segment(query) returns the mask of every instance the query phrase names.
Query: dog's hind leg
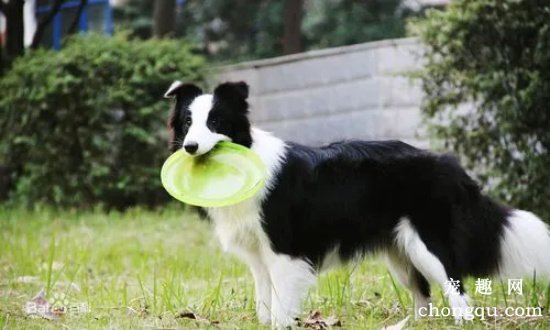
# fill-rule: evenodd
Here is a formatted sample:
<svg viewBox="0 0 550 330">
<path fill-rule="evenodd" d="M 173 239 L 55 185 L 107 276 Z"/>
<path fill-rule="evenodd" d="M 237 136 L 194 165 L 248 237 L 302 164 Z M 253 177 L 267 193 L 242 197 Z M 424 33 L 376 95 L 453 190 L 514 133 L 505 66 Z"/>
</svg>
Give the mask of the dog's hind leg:
<svg viewBox="0 0 550 330">
<path fill-rule="evenodd" d="M 274 254 L 268 260 L 267 264 L 272 284 L 272 291 L 271 295 L 272 299 L 271 309 L 272 317 L 272 325 L 276 327 L 285 327 L 293 325 L 294 318 L 298 316 L 301 310 L 302 301 L 306 294 L 310 286 L 314 284 L 316 280 L 316 276 L 310 264 L 302 259 L 292 258 L 286 255 Z"/>
<path fill-rule="evenodd" d="M 460 323 L 462 319 L 470 320 L 473 319 L 472 311 L 469 307 L 469 298 L 465 292 L 461 282 L 460 276 L 455 272 L 450 264 L 444 265 L 441 259 L 428 250 L 426 245 L 408 219 L 404 218 L 399 223 L 395 230 L 395 239 L 398 250 L 406 255 L 413 265 L 427 280 L 436 282 L 441 286 L 445 294 L 448 298 L 449 304 L 452 310 L 455 320 Z"/>
<path fill-rule="evenodd" d="M 427 310 L 430 300 L 430 287 L 428 282 L 403 254 L 396 251 L 388 251 L 385 255 L 385 261 L 393 277 L 397 279 L 401 284 L 411 291 L 414 301 L 415 318 L 418 319 L 423 316 L 426 316 L 420 314 L 421 308 L 425 308 Z"/>
</svg>

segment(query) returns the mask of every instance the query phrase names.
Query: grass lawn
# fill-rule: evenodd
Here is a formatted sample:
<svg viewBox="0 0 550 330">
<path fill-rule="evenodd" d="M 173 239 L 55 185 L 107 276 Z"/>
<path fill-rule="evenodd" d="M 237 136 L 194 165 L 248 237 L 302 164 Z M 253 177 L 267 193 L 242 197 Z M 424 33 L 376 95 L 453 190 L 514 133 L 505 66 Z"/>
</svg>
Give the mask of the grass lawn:
<svg viewBox="0 0 550 330">
<path fill-rule="evenodd" d="M 260 327 L 255 320 L 252 279 L 244 265 L 231 256 L 222 253 L 207 224 L 177 205 L 159 211 L 133 210 L 122 213 L 84 212 L 56 212 L 48 210 L 23 211 L 0 210 L 0 329 L 67 328 L 193 328 L 254 329 Z M 369 259 L 359 264 L 351 265 L 322 275 L 317 285 L 312 288 L 304 304 L 303 318 L 316 309 L 324 316 L 335 315 L 346 329 L 379 329 L 385 325 L 395 324 L 411 313 L 412 302 L 405 289 L 395 284 L 384 266 L 378 261 Z M 476 305 L 504 308 L 508 306 L 542 306 L 542 317 L 493 317 L 466 323 L 464 328 L 549 329 L 550 286 L 527 279 L 523 283 L 523 295 L 507 295 L 504 287 L 493 281 L 493 295 L 485 296 L 474 293 L 474 280 L 469 280 L 467 286 Z M 55 305 L 68 307 L 69 311 L 50 320 L 39 317 L 29 317 L 24 310 L 25 304 L 42 289 L 46 292 L 46 298 Z M 457 328 L 450 317 L 407 321 L 407 328 L 420 329 Z M 442 292 L 436 288 L 433 293 L 435 306 L 443 307 Z M 187 312 L 194 313 L 200 320 L 184 317 Z"/>
</svg>

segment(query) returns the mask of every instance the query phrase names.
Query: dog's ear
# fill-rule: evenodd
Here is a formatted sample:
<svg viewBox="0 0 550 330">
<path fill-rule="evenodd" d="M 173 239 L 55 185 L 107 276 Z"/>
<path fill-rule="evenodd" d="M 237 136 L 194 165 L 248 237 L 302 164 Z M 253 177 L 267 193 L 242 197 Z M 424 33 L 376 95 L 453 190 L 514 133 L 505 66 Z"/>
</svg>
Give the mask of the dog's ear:
<svg viewBox="0 0 550 330">
<path fill-rule="evenodd" d="M 194 98 L 202 94 L 202 90 L 194 84 L 185 84 L 180 81 L 174 81 L 167 90 L 164 95 L 165 98 L 176 98 L 176 100 L 183 99 L 187 99 Z"/>
<path fill-rule="evenodd" d="M 174 81 L 168 89 L 164 95 L 167 98 L 175 98 L 176 100 L 168 125 L 170 129 L 175 129 L 182 125 L 178 122 L 181 118 L 181 114 L 182 110 L 190 104 L 193 99 L 202 94 L 202 90 L 195 85 L 191 84 L 185 84 L 180 81 Z"/>
<path fill-rule="evenodd" d="M 179 81 L 174 81 L 164 95 L 167 98 L 175 98 L 176 100 L 168 122 L 168 127 L 171 132 L 170 145 L 171 151 L 176 151 L 182 146 L 178 145 L 183 141 L 183 132 L 182 113 L 185 108 L 191 103 L 193 99 L 202 94 L 202 90 L 198 87 L 192 84 L 185 84 Z"/>
<path fill-rule="evenodd" d="M 214 91 L 214 95 L 218 98 L 225 99 L 240 100 L 244 101 L 248 98 L 249 94 L 249 87 L 245 82 L 241 81 L 239 82 L 229 82 L 223 83 L 217 86 Z"/>
</svg>

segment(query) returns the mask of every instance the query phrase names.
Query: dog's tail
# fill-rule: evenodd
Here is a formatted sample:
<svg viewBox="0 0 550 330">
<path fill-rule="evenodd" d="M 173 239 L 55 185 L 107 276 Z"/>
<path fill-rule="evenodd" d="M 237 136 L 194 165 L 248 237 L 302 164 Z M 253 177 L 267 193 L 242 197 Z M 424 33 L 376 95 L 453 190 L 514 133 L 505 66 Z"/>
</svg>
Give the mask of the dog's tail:
<svg viewBox="0 0 550 330">
<path fill-rule="evenodd" d="M 505 221 L 502 235 L 501 248 L 501 258 L 499 268 L 499 275 L 504 278 L 510 278 L 533 277 L 550 279 L 550 231 L 547 225 L 539 218 L 532 213 L 520 210 L 513 210 Z"/>
</svg>

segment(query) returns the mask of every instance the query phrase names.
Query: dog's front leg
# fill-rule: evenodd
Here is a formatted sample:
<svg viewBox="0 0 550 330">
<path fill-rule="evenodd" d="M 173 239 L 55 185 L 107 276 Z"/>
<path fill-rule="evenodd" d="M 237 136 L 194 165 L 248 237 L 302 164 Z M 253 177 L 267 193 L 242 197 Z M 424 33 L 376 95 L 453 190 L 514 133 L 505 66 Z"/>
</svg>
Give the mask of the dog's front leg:
<svg viewBox="0 0 550 330">
<path fill-rule="evenodd" d="M 285 255 L 274 255 L 269 261 L 268 266 L 272 284 L 272 291 L 271 295 L 272 301 L 271 307 L 272 325 L 276 327 L 285 327 L 293 325 L 295 317 L 300 314 L 302 301 L 306 294 L 309 287 L 315 282 L 316 278 L 315 274 L 309 263 L 301 259 L 294 259 Z"/>
<path fill-rule="evenodd" d="M 271 307 L 272 301 L 271 290 L 272 286 L 268 270 L 259 259 L 258 261 L 249 265 L 255 282 L 255 300 L 257 317 L 261 323 L 268 324 L 271 322 Z"/>
</svg>

